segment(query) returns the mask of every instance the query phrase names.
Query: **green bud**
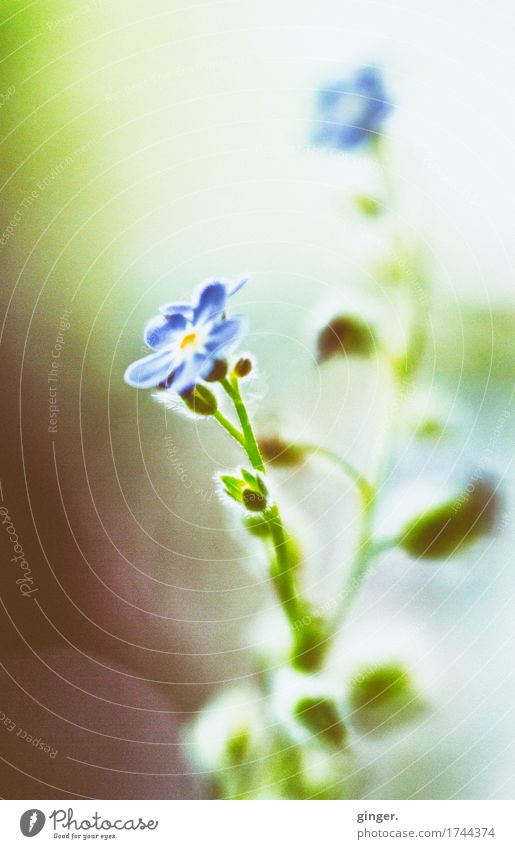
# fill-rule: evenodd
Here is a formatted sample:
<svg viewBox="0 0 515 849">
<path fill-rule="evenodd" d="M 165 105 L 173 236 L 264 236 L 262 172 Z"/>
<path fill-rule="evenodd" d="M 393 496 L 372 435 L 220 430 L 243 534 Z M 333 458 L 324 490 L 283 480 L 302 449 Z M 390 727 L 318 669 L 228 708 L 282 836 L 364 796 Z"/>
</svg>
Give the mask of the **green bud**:
<svg viewBox="0 0 515 849">
<path fill-rule="evenodd" d="M 251 357 L 241 357 L 236 363 L 233 367 L 232 371 L 235 377 L 239 378 L 243 378 L 249 375 L 253 368 L 253 363 Z"/>
<path fill-rule="evenodd" d="M 493 484 L 484 478 L 472 483 L 457 497 L 442 504 L 411 520 L 404 528 L 399 537 L 399 546 L 414 557 L 430 559 L 444 558 L 472 543 L 482 536 L 492 531 L 499 511 L 500 499 Z"/>
<path fill-rule="evenodd" d="M 322 363 L 336 355 L 360 357 L 366 358 L 374 354 L 376 349 L 375 336 L 370 326 L 360 318 L 350 315 L 340 315 L 332 319 L 319 333 L 317 344 L 317 354 L 318 362 Z"/>
<path fill-rule="evenodd" d="M 264 482 L 260 476 L 252 473 L 247 470 L 241 469 L 242 478 L 226 475 L 222 475 L 220 479 L 228 496 L 239 503 L 251 512 L 262 512 L 266 509 L 268 493 Z"/>
<path fill-rule="evenodd" d="M 336 703 L 332 699 L 325 697 L 308 696 L 300 699 L 294 707 L 294 715 L 298 722 L 315 735 L 319 735 L 329 743 L 341 748 L 346 742 L 347 730 L 340 716 Z"/>
<path fill-rule="evenodd" d="M 199 384 L 181 394 L 181 397 L 188 408 L 197 415 L 206 416 L 212 415 L 217 411 L 218 407 L 217 401 L 214 395 L 203 384 Z"/>
<path fill-rule="evenodd" d="M 299 605 L 299 618 L 293 623 L 294 639 L 291 661 L 295 668 L 304 671 L 315 671 L 321 667 L 330 644 L 325 623 L 322 617 L 311 608 L 306 602 L 303 607 Z"/>
<path fill-rule="evenodd" d="M 266 509 L 267 503 L 266 497 L 261 493 L 249 488 L 247 488 L 242 491 L 242 502 L 247 509 L 252 512 L 262 512 Z"/>
<path fill-rule="evenodd" d="M 271 530 L 268 522 L 259 516 L 249 515 L 244 518 L 243 523 L 245 528 L 251 535 L 261 538 L 270 536 Z"/>
<path fill-rule="evenodd" d="M 368 217 L 377 217 L 382 213 L 383 207 L 378 199 L 366 194 L 359 194 L 355 196 L 354 201 L 357 208 L 361 213 Z"/>
<path fill-rule="evenodd" d="M 233 766 L 240 765 L 246 761 L 250 754 L 252 746 L 251 732 L 250 729 L 242 726 L 233 733 L 227 740 L 225 748 L 225 759 L 228 764 Z"/>
<path fill-rule="evenodd" d="M 404 722 L 414 719 L 424 709 L 424 704 L 412 685 L 409 675 L 400 665 L 392 664 L 367 669 L 354 679 L 349 696 L 350 705 L 353 712 L 353 718 L 357 725 L 367 732 L 383 733 Z"/>
<path fill-rule="evenodd" d="M 445 434 L 445 427 L 441 421 L 434 417 L 433 418 L 429 417 L 418 425 L 415 431 L 415 435 L 422 440 L 436 440 L 442 438 Z"/>
<path fill-rule="evenodd" d="M 277 466 L 290 467 L 298 465 L 302 463 L 304 456 L 303 452 L 293 444 L 289 444 L 276 435 L 258 437 L 258 442 L 261 453 L 266 462 Z"/>
<path fill-rule="evenodd" d="M 209 382 L 217 382 L 222 380 L 226 377 L 228 369 L 228 365 L 226 360 L 215 360 L 212 368 L 210 372 L 204 379 Z"/>
</svg>

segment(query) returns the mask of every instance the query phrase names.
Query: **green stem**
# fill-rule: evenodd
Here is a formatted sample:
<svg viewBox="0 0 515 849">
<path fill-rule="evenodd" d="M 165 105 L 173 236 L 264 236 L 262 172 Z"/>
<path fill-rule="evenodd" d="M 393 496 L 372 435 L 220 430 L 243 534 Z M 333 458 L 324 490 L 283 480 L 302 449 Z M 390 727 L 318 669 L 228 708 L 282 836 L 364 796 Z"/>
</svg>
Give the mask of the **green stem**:
<svg viewBox="0 0 515 849">
<path fill-rule="evenodd" d="M 371 528 L 376 497 L 372 497 L 365 506 L 361 530 L 353 564 L 346 581 L 340 603 L 335 615 L 332 628 L 333 633 L 339 628 L 344 621 L 362 583 L 371 561 L 373 550 L 373 541 L 371 533 Z"/>
<path fill-rule="evenodd" d="M 320 620 L 310 604 L 298 592 L 295 577 L 296 563 L 292 557 L 288 536 L 284 527 L 278 505 L 274 502 L 264 511 L 263 516 L 269 527 L 273 550 L 269 574 L 285 616 L 290 626 L 293 647 L 292 656 L 292 663 L 302 669 L 312 671 L 320 666 L 325 653 L 326 645 Z M 241 424 L 243 439 L 242 444 L 254 469 L 266 475 L 265 465 L 239 388 L 237 378 L 231 380 L 224 379 L 221 384 L 232 401 Z"/>
<path fill-rule="evenodd" d="M 413 257 L 413 250 L 408 247 L 404 233 L 398 228 L 393 237 L 393 246 L 394 254 L 400 265 L 402 276 L 402 282 L 406 289 L 411 306 L 411 321 L 410 336 L 405 356 L 398 366 L 399 377 L 406 378 L 412 376 L 417 370 L 421 362 L 425 350 L 427 337 L 427 318 L 429 295 L 429 283 L 420 263 Z M 392 177 L 387 146 L 384 137 L 379 137 L 373 146 L 373 153 L 382 177 L 391 212 L 398 218 L 399 214 L 399 206 L 395 183 Z"/>
<path fill-rule="evenodd" d="M 245 405 L 241 396 L 237 379 L 230 380 L 226 378 L 220 382 L 226 392 L 232 400 L 242 428 L 243 436 L 244 440 L 242 444 L 246 451 L 252 466 L 257 470 L 263 473 L 266 473 L 264 462 L 255 436 L 252 427 Z"/>
<path fill-rule="evenodd" d="M 287 537 L 277 504 L 273 504 L 265 513 L 265 517 L 269 525 L 275 553 L 275 557 L 272 562 L 270 570 L 270 575 L 284 611 L 291 625 L 295 624 L 301 616 L 300 605 L 288 551 L 288 542 Z"/>
<path fill-rule="evenodd" d="M 334 634 L 338 627 L 343 623 L 358 592 L 371 562 L 376 556 L 389 547 L 388 542 L 395 544 L 393 540 L 386 541 L 376 544 L 372 534 L 372 528 L 378 496 L 386 473 L 386 466 L 389 461 L 391 444 L 393 439 L 393 418 L 389 423 L 387 434 L 382 447 L 381 458 L 378 469 L 374 475 L 374 484 L 367 483 L 368 491 L 364 494 L 360 533 L 353 562 L 343 589 L 343 593 L 332 624 L 331 631 Z M 392 369 L 391 376 L 393 386 L 399 393 L 399 386 L 394 369 Z"/>
<path fill-rule="evenodd" d="M 347 461 L 342 457 L 332 450 L 307 443 L 295 443 L 291 446 L 300 450 L 300 451 L 322 457 L 328 460 L 341 469 L 348 478 L 350 478 L 357 487 L 363 500 L 366 502 L 372 497 L 372 488 L 368 481 Z"/>
<path fill-rule="evenodd" d="M 243 435 L 218 409 L 213 415 L 213 416 L 226 431 L 241 445 L 245 448 L 245 443 Z"/>
<path fill-rule="evenodd" d="M 396 536 L 394 537 L 386 538 L 381 540 L 375 541 L 372 546 L 369 554 L 373 557 L 379 556 L 378 555 L 397 547 L 401 541 L 401 537 Z"/>
</svg>

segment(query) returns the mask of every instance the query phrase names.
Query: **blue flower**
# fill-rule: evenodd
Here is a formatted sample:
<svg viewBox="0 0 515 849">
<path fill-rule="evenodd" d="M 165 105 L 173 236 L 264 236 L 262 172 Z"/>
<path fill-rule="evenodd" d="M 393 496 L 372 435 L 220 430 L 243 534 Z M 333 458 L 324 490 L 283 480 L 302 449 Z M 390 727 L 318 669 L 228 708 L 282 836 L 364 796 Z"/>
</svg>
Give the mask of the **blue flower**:
<svg viewBox="0 0 515 849">
<path fill-rule="evenodd" d="M 351 150 L 364 145 L 381 134 L 383 124 L 393 108 L 393 104 L 387 97 L 381 73 L 376 67 L 361 67 L 349 79 L 337 82 L 319 91 L 317 104 L 319 115 L 313 141 L 316 145 L 344 150 Z"/>
<path fill-rule="evenodd" d="M 192 304 L 170 303 L 160 307 L 160 314 L 150 320 L 144 330 L 144 340 L 153 353 L 131 364 L 125 372 L 124 379 L 130 385 L 136 388 L 150 388 L 162 385 L 179 393 L 189 390 L 200 380 L 210 374 L 216 361 L 222 359 L 243 337 L 246 331 L 246 321 L 241 315 L 226 319 L 225 315 L 227 300 L 248 281 L 244 278 L 235 285 L 214 281 L 202 284 Z"/>
</svg>

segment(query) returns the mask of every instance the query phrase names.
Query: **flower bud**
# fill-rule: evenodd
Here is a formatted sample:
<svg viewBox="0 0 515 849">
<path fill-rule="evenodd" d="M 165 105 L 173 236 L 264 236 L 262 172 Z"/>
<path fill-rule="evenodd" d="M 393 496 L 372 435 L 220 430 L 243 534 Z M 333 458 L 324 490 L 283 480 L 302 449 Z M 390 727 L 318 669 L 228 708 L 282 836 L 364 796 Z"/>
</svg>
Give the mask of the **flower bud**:
<svg viewBox="0 0 515 849">
<path fill-rule="evenodd" d="M 250 512 L 262 512 L 266 509 L 267 503 L 266 497 L 261 493 L 249 488 L 247 488 L 242 491 L 242 503 Z"/>
<path fill-rule="evenodd" d="M 383 212 L 383 207 L 380 201 L 376 198 L 370 195 L 364 194 L 359 194 L 355 196 L 354 200 L 356 208 L 364 215 L 368 217 L 377 217 Z"/>
<path fill-rule="evenodd" d="M 252 745 L 251 730 L 243 725 L 237 728 L 227 740 L 225 747 L 225 761 L 230 765 L 240 765 L 246 761 L 250 756 Z"/>
<path fill-rule="evenodd" d="M 317 362 L 322 363 L 331 358 L 338 355 L 360 357 L 366 358 L 374 354 L 376 347 L 375 336 L 371 327 L 359 317 L 352 315 L 339 315 L 332 319 L 319 333 L 317 344 Z"/>
<path fill-rule="evenodd" d="M 232 371 L 235 377 L 239 378 L 243 378 L 249 375 L 253 368 L 253 363 L 251 357 L 241 357 L 236 363 L 233 367 Z"/>
<path fill-rule="evenodd" d="M 425 705 L 415 690 L 407 673 L 400 665 L 392 664 L 366 669 L 353 680 L 349 696 L 350 706 L 353 712 L 352 720 L 365 732 L 383 733 L 406 721 L 410 721 L 420 714 Z"/>
<path fill-rule="evenodd" d="M 194 761 L 202 770 L 219 775 L 227 767 L 241 765 L 256 755 L 264 743 L 265 732 L 261 710 L 261 694 L 257 687 L 245 684 L 225 688 L 208 703 L 196 716 L 188 731 Z"/>
<path fill-rule="evenodd" d="M 242 505 L 250 512 L 263 512 L 267 506 L 267 498 L 268 492 L 262 478 L 257 474 L 253 474 L 245 469 L 241 469 L 241 478 L 228 475 L 222 475 L 220 479 L 223 485 L 225 494 Z"/>
<path fill-rule="evenodd" d="M 299 607 L 299 619 L 293 624 L 294 638 L 291 660 L 292 666 L 299 670 L 312 672 L 321 667 L 330 644 L 324 620 L 307 602 L 303 607 Z"/>
<path fill-rule="evenodd" d="M 261 453 L 265 461 L 273 465 L 288 467 L 299 465 L 302 461 L 304 456 L 303 452 L 293 444 L 289 444 L 281 439 L 279 436 L 272 435 L 268 436 L 263 436 L 258 438 L 258 442 Z"/>
<path fill-rule="evenodd" d="M 500 498 L 492 482 L 486 479 L 480 479 L 471 483 L 459 496 L 436 507 L 411 520 L 404 528 L 400 535 L 399 546 L 414 557 L 430 559 L 447 557 L 486 534 L 492 531 L 499 511 Z"/>
<path fill-rule="evenodd" d="M 345 744 L 347 736 L 347 730 L 342 720 L 335 701 L 329 697 L 307 696 L 300 699 L 294 706 L 294 715 L 298 722 L 314 735 L 318 736 L 334 746 L 341 747 Z"/>
<path fill-rule="evenodd" d="M 216 398 L 211 391 L 201 384 L 198 384 L 192 388 L 181 393 L 181 397 L 188 408 L 194 413 L 198 415 L 205 416 L 213 415 L 217 411 L 218 407 Z"/>
<path fill-rule="evenodd" d="M 216 359 L 211 370 L 207 376 L 203 379 L 210 382 L 215 382 L 223 380 L 227 376 L 228 366 L 227 361 L 223 359 Z"/>
</svg>

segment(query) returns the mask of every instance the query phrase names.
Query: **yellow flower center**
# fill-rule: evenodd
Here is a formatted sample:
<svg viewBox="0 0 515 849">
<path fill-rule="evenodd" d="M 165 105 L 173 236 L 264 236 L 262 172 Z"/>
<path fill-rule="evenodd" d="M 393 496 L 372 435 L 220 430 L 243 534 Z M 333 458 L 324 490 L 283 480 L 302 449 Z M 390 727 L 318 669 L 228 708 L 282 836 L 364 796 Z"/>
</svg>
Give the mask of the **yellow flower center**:
<svg viewBox="0 0 515 849">
<path fill-rule="evenodd" d="M 197 334 L 193 332 L 188 334 L 184 336 L 180 344 L 180 349 L 185 349 L 186 347 L 195 343 L 197 339 Z"/>
</svg>

